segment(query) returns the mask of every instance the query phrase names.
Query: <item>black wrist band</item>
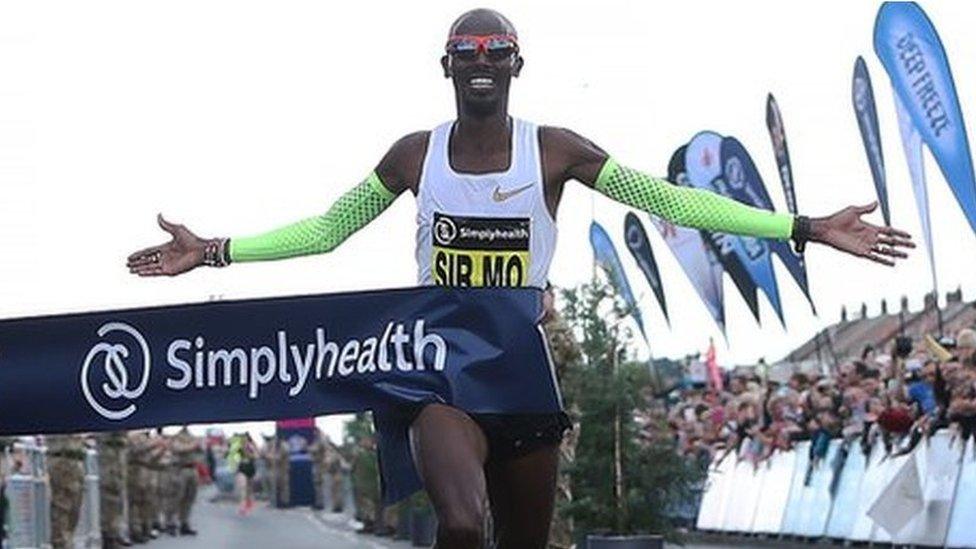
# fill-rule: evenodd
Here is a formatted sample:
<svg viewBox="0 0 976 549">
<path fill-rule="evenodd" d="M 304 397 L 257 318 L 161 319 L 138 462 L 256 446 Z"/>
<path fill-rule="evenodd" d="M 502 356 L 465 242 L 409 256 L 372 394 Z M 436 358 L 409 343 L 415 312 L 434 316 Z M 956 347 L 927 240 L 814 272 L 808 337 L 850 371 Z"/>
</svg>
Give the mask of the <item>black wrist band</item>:
<svg viewBox="0 0 976 549">
<path fill-rule="evenodd" d="M 794 219 L 792 231 L 792 239 L 794 242 L 794 248 L 797 254 L 801 254 L 805 251 L 805 246 L 811 235 L 811 222 L 809 217 L 801 215 L 797 215 Z"/>
<path fill-rule="evenodd" d="M 222 258 L 225 265 L 229 265 L 231 263 L 230 246 L 230 238 L 223 239 L 223 247 L 221 251 Z"/>
<path fill-rule="evenodd" d="M 203 263 L 208 266 L 215 267 L 224 267 L 229 264 L 228 251 L 227 253 L 229 239 L 224 238 L 222 239 L 214 239 L 207 242 L 204 251 Z"/>
</svg>

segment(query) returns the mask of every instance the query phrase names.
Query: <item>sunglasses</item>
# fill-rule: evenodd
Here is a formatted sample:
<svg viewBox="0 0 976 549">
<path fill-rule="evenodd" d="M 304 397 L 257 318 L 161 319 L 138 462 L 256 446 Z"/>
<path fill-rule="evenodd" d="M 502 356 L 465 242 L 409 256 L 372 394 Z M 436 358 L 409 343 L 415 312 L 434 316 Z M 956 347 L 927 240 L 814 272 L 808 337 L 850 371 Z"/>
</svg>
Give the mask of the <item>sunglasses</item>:
<svg viewBox="0 0 976 549">
<path fill-rule="evenodd" d="M 453 35 L 448 40 L 445 49 L 448 54 L 463 60 L 474 60 L 482 50 L 490 61 L 496 61 L 503 60 L 518 52 L 517 38 L 512 35 Z"/>
</svg>

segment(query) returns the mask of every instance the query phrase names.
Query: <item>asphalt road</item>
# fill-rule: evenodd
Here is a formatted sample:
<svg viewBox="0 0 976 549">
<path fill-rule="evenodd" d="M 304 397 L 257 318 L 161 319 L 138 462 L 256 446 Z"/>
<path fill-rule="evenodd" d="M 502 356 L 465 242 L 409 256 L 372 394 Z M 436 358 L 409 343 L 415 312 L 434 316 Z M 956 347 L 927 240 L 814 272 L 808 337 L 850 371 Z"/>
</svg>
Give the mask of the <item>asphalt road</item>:
<svg viewBox="0 0 976 549">
<path fill-rule="evenodd" d="M 248 516 L 239 516 L 235 503 L 208 501 L 214 492 L 206 491 L 200 494 L 194 507 L 191 519 L 192 526 L 199 532 L 196 536 L 171 537 L 164 534 L 159 538 L 142 547 L 149 549 L 242 549 L 250 548 L 273 549 L 318 549 L 325 548 L 348 549 L 383 549 L 412 547 L 410 544 L 355 533 L 354 527 L 344 515 L 321 514 L 306 508 L 282 510 L 269 507 L 266 502 L 259 502 Z"/>
<path fill-rule="evenodd" d="M 344 549 L 401 549 L 412 547 L 410 543 L 393 541 L 389 539 L 355 533 L 355 525 L 344 515 L 315 512 L 308 508 L 298 508 L 283 510 L 269 507 L 266 502 L 259 502 L 248 516 L 240 516 L 233 501 L 211 502 L 214 489 L 206 489 L 200 493 L 192 515 L 192 524 L 198 532 L 197 536 L 170 537 L 164 534 L 158 539 L 140 547 L 151 549 L 313 549 L 327 548 Z M 708 538 L 692 536 L 683 549 L 726 549 L 748 547 L 767 548 L 824 549 L 842 546 L 825 543 L 813 544 L 791 543 L 784 540 L 728 537 Z M 675 549 L 680 546 L 668 544 L 668 549 Z"/>
</svg>

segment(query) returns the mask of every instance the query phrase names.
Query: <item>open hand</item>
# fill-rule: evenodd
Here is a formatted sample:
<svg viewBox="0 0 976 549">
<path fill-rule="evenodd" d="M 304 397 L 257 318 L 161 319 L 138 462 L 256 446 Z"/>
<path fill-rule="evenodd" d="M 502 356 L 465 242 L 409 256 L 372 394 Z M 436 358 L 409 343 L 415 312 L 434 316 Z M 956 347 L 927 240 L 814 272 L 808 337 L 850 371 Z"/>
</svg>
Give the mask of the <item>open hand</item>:
<svg viewBox="0 0 976 549">
<path fill-rule="evenodd" d="M 876 226 L 861 219 L 861 217 L 874 211 L 879 205 L 875 202 L 865 206 L 850 206 L 830 216 L 811 220 L 811 240 L 824 243 L 842 251 L 886 265 L 893 266 L 897 258 L 906 258 L 907 254 L 904 249 L 914 248 L 915 244 L 908 233 L 891 227 Z"/>
<path fill-rule="evenodd" d="M 130 272 L 139 276 L 174 276 L 188 271 L 203 264 L 205 248 L 207 241 L 198 237 L 182 225 L 169 223 L 159 213 L 157 220 L 161 228 L 172 236 L 171 240 L 164 244 L 144 249 L 130 255 L 127 260 L 127 266 Z"/>
</svg>

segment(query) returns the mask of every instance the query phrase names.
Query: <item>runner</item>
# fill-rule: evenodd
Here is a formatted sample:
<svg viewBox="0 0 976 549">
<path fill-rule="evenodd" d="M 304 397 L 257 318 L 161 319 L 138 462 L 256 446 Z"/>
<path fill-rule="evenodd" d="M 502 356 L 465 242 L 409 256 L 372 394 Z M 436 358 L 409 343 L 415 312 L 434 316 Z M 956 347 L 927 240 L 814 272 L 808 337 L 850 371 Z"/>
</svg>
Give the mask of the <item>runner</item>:
<svg viewBox="0 0 976 549">
<path fill-rule="evenodd" d="M 595 144 L 567 129 L 539 126 L 508 115 L 509 86 L 524 65 L 514 26 L 498 12 L 481 9 L 465 13 L 452 25 L 441 64 L 455 91 L 457 119 L 430 130 L 412 133 L 397 141 L 365 180 L 341 197 L 326 213 L 254 237 L 202 239 L 183 226 L 158 218 L 159 225 L 173 237 L 170 242 L 134 253 L 128 259 L 129 271 L 140 276 L 176 275 L 203 265 L 221 267 L 234 263 L 278 259 L 329 252 L 384 211 L 401 194 L 409 190 L 417 199 L 417 244 L 418 278 L 421 285 L 465 286 L 531 286 L 544 289 L 556 242 L 556 213 L 565 183 L 573 179 L 615 200 L 684 226 L 767 238 L 792 239 L 801 250 L 806 242 L 818 242 L 889 266 L 907 254 L 901 249 L 914 247 L 910 236 L 900 230 L 872 225 L 860 219 L 877 206 L 849 207 L 825 218 L 809 218 L 754 209 L 709 192 L 679 187 L 618 163 Z M 481 543 L 488 501 L 499 547 L 545 547 L 552 514 L 559 444 L 568 423 L 565 415 L 477 415 L 437 403 L 416 410 L 410 431 L 414 460 L 438 516 L 437 548 L 476 547 Z"/>
<path fill-rule="evenodd" d="M 238 490 L 239 500 L 238 514 L 242 516 L 249 514 L 252 510 L 254 505 L 253 494 L 253 481 L 256 471 L 256 464 L 257 448 L 249 432 L 235 434 L 231 439 L 228 450 L 227 459 L 233 470 L 236 470 L 235 481 Z"/>
</svg>

